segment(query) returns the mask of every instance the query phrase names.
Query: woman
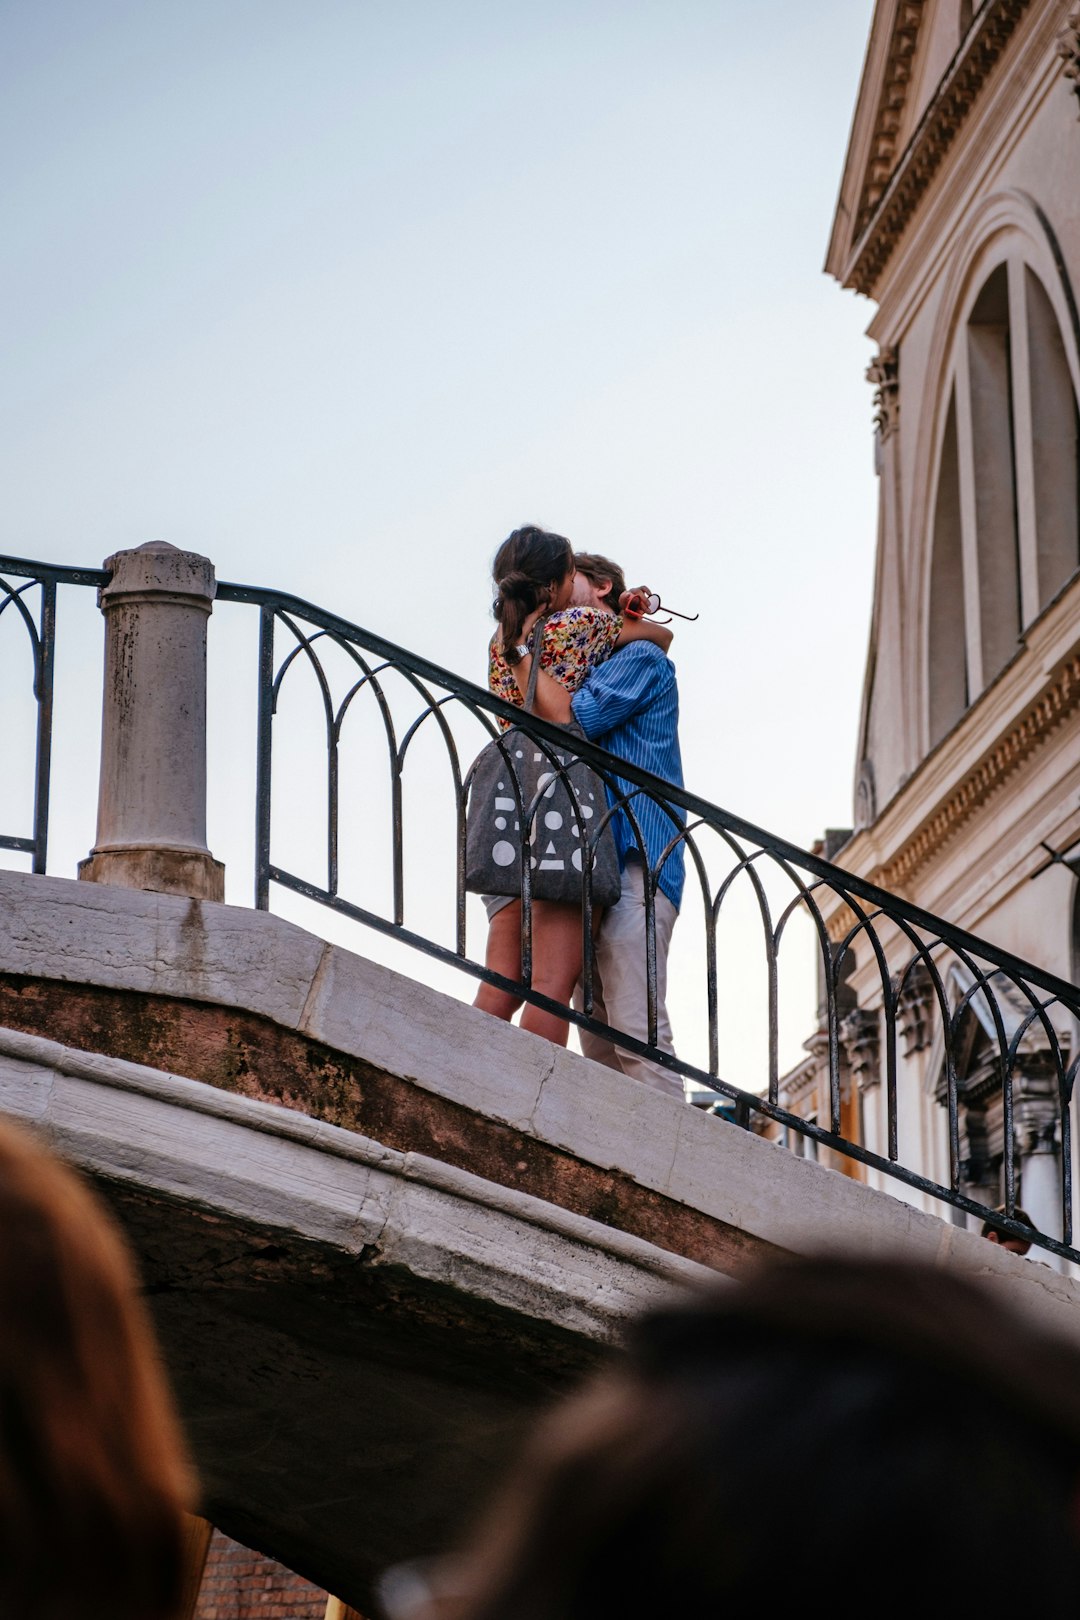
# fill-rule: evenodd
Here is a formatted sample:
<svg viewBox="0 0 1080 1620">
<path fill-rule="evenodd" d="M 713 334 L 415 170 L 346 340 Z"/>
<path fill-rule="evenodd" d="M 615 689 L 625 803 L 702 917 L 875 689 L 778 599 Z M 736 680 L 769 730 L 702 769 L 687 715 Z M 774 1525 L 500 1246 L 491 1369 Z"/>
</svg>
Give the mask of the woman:
<svg viewBox="0 0 1080 1620">
<path fill-rule="evenodd" d="M 125 1244 L 97 1200 L 78 1178 L 15 1127 L 0 1125 L 0 1616 L 32 1620 L 173 1620 L 182 1597 L 184 1512 L 193 1502 L 194 1487 L 168 1390 Z"/>
<path fill-rule="evenodd" d="M 527 640 L 541 614 L 547 614 L 539 667 L 574 693 L 595 666 L 630 639 L 650 639 L 666 649 L 672 632 L 648 621 L 628 619 L 599 607 L 594 582 L 576 573 L 574 554 L 569 540 L 531 525 L 514 531 L 500 547 L 492 564 L 496 595 L 492 610 L 499 625 L 489 648 L 489 686 L 496 696 L 523 708 L 530 649 Z M 577 903 L 534 900 L 532 906 L 532 988 L 568 1007 L 582 970 L 583 948 L 581 907 Z M 521 901 L 503 896 L 484 896 L 490 925 L 485 960 L 488 968 L 513 981 L 521 978 Z M 561 1045 L 568 1043 L 568 1024 L 564 1018 L 529 1003 L 521 1015 L 521 1026 Z M 482 983 L 473 1005 L 503 1020 L 511 1020 L 523 1003 L 521 995 Z M 593 912 L 594 929 L 600 925 L 599 909 Z"/>
</svg>

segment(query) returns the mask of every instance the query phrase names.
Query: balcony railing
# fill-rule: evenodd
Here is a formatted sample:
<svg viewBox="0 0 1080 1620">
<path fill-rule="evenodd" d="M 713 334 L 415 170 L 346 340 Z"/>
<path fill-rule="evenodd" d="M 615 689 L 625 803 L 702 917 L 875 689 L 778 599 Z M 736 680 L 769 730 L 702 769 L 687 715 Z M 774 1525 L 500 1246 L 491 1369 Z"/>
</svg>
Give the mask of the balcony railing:
<svg viewBox="0 0 1080 1620">
<path fill-rule="evenodd" d="M 557 726 L 523 716 L 481 687 L 299 598 L 255 587 L 220 583 L 216 600 L 250 606 L 260 617 L 259 653 L 250 677 L 257 692 L 254 901 L 266 909 L 274 887 L 288 890 L 472 976 L 510 990 L 717 1094 L 717 1110 L 744 1127 L 772 1126 L 980 1220 L 993 1213 L 998 1198 L 973 1196 L 972 1110 L 1001 1122 L 995 1167 L 1007 1213 L 995 1218 L 1003 1233 L 1031 1235 L 1013 1219 L 1035 1074 L 1042 1142 L 1060 1160 L 1060 1230 L 1036 1234 L 1041 1248 L 1080 1264 L 1073 1242 L 1071 1098 L 1077 1069 L 1080 990 L 1033 965 L 704 800 L 581 741 L 574 750 L 594 766 L 636 825 L 635 806 L 647 798 L 662 806 L 686 855 L 687 891 L 679 932 L 692 931 L 702 1031 L 676 1030 L 683 1051 L 699 1050 L 698 1062 L 662 1052 L 655 1045 L 655 977 L 649 953 L 650 1041 L 597 1022 L 587 997 L 582 1011 L 550 1001 L 530 984 L 531 901 L 527 869 L 522 893 L 522 983 L 493 974 L 471 948 L 463 853 L 470 764 L 502 720 L 518 726 L 553 762 L 566 737 Z M 58 583 L 103 585 L 108 575 L 0 557 L 1 601 L 26 632 L 38 715 L 34 830 L 0 837 L 0 847 L 31 853 L 35 872 L 46 869 L 54 594 Z M 828 1085 L 828 1119 L 808 1117 L 785 1105 L 779 1031 L 791 935 L 800 926 L 817 959 L 821 992 L 820 1064 Z M 738 1084 L 728 1068 L 738 1010 L 724 1005 L 720 939 L 737 904 L 752 926 L 738 940 L 741 962 L 753 948 L 764 995 L 762 1090 Z M 922 1145 L 904 1136 L 904 1056 L 916 1017 L 942 1111 L 948 1175 L 937 1179 L 923 1173 Z M 868 1049 L 885 1102 L 880 1137 L 852 1125 L 850 1098 Z M 858 963 L 863 1009 L 854 1008 L 848 981 Z M 853 1016 L 864 1057 L 852 1059 Z M 650 929 L 657 871 L 649 873 Z M 585 927 L 586 987 L 592 942 Z"/>
<path fill-rule="evenodd" d="M 31 854 L 33 873 L 45 873 L 47 861 L 53 718 L 53 693 L 57 586 L 63 584 L 100 586 L 107 583 L 108 575 L 101 570 L 79 569 L 27 562 L 21 559 L 0 558 L 0 632 L 13 621 L 25 635 L 30 667 L 30 688 L 36 710 L 32 823 L 30 829 L 0 833 L 0 848 Z M 10 583 L 3 575 L 9 575 L 23 583 Z"/>
</svg>

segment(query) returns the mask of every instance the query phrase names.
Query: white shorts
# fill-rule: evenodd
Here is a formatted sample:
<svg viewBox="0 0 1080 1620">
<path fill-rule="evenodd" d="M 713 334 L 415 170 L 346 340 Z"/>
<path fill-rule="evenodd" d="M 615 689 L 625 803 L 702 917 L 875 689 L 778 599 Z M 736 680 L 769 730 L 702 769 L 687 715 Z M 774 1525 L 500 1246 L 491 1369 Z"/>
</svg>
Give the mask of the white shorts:
<svg viewBox="0 0 1080 1620">
<path fill-rule="evenodd" d="M 486 910 L 489 923 L 498 912 L 514 902 L 515 897 L 500 895 L 493 895 L 483 894 L 481 898 Z"/>
</svg>

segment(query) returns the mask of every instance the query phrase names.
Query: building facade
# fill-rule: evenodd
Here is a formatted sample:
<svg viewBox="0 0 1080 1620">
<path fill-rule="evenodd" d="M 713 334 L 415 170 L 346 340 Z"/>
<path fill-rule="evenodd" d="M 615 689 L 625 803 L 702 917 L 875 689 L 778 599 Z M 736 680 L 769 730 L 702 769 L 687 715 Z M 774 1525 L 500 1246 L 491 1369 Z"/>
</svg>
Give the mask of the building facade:
<svg viewBox="0 0 1080 1620">
<path fill-rule="evenodd" d="M 831 833 L 823 850 L 843 867 L 1073 983 L 1080 977 L 1080 907 L 1076 871 L 1058 856 L 1080 856 L 1080 508 L 1077 402 L 1080 386 L 1080 6 L 1069 0 L 877 0 L 826 263 L 828 274 L 873 302 L 875 446 L 880 492 L 875 588 L 857 757 L 853 833 L 846 840 Z M 911 964 L 889 1014 L 897 1064 L 897 1127 L 926 1176 L 949 1185 L 943 991 L 959 1014 L 949 1036 L 959 1114 L 960 1190 L 991 1206 L 1003 1199 L 1005 1113 L 1000 1061 L 1002 1029 L 955 959 L 938 989 L 924 963 Z M 1060 1067 L 1049 1059 L 1054 1037 L 1070 1063 L 1077 1056 L 1077 1032 L 1059 1009 L 1049 1039 L 1004 986 L 997 999 L 1006 1037 L 1017 1031 L 1011 1081 L 1017 1198 L 1045 1232 L 1060 1236 L 1062 1222 Z M 884 1152 L 883 972 L 863 938 L 845 950 L 840 1035 L 846 1118 L 855 1139 Z M 808 1059 L 781 1084 L 781 1101 L 808 1118 L 828 1081 L 822 1030 L 807 1043 Z M 850 938 L 850 915 L 825 901 L 833 944 Z"/>
</svg>

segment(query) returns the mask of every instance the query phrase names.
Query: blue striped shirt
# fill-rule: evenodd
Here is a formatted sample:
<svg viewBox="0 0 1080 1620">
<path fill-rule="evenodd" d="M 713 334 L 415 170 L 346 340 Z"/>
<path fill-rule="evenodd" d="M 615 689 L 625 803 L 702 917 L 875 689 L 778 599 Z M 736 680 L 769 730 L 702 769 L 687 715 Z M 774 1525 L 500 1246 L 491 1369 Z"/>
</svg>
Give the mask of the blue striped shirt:
<svg viewBox="0 0 1080 1620">
<path fill-rule="evenodd" d="M 572 699 L 574 716 L 589 739 L 632 764 L 678 786 L 683 783 L 678 733 L 679 702 L 674 665 L 653 643 L 635 640 L 595 668 Z M 621 794 L 632 795 L 629 806 L 640 827 L 649 869 L 653 869 L 677 829 L 672 814 L 681 826 L 686 816 L 680 807 L 672 804 L 670 813 L 636 785 L 618 779 L 616 792 L 608 786 L 608 805 L 613 805 Z M 681 842 L 665 861 L 658 886 L 678 909 L 684 885 L 684 847 Z M 612 821 L 621 868 L 630 852 L 640 853 L 638 839 L 625 809 L 619 808 Z"/>
</svg>

